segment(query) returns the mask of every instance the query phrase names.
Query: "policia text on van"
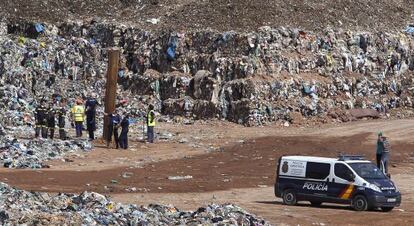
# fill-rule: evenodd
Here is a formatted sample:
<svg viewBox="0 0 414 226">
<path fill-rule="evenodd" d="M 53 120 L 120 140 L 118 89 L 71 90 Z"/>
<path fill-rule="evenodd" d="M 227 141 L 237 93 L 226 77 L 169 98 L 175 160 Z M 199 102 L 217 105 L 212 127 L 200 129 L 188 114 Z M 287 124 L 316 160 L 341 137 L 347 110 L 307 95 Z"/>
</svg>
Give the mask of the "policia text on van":
<svg viewBox="0 0 414 226">
<path fill-rule="evenodd" d="M 282 198 L 284 203 L 288 205 L 294 205 L 299 201 L 310 201 L 312 205 L 320 205 L 324 202 L 350 204 L 355 210 L 362 211 L 379 207 L 384 211 L 390 211 L 401 203 L 401 196 L 399 191 L 392 181 L 381 172 L 375 165 L 361 157 L 353 156 L 341 156 L 339 159 L 331 158 L 300 156 L 284 156 L 279 159 L 279 163 L 277 169 L 277 176 L 275 186 L 275 195 Z"/>
</svg>

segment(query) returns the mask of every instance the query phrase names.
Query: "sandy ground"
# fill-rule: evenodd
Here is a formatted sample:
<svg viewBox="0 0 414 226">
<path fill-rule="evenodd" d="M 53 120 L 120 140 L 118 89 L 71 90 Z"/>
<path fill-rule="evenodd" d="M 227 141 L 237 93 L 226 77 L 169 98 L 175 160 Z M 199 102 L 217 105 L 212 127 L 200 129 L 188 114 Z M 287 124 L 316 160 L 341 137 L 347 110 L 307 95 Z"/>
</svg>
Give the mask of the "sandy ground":
<svg viewBox="0 0 414 226">
<path fill-rule="evenodd" d="M 172 139 L 151 145 L 133 141 L 130 150 L 106 149 L 100 142 L 96 142 L 94 151 L 66 157 L 66 161 L 50 161 L 51 168 L 39 170 L 20 170 L 0 169 L 0 180 L 22 189 L 51 192 L 81 192 L 85 190 L 101 192 L 111 196 L 117 201 L 139 204 L 157 203 L 172 204 L 183 209 L 193 209 L 209 203 L 235 203 L 275 224 L 302 225 L 414 225 L 414 189 L 414 153 L 413 148 L 414 120 L 396 120 L 382 121 L 376 120 L 334 125 L 325 125 L 312 128 L 271 126 L 250 128 L 218 121 L 206 123 L 198 122 L 193 125 L 161 125 L 162 130 L 174 134 Z M 311 207 L 306 203 L 293 207 L 281 205 L 281 200 L 274 197 L 273 190 L 276 162 L 281 155 L 296 154 L 334 157 L 339 153 L 363 153 L 370 159 L 374 159 L 376 132 L 383 131 L 390 139 L 392 146 L 392 171 L 393 178 L 403 194 L 403 204 L 390 213 L 375 211 L 359 213 L 352 211 L 349 207 L 326 204 L 319 208 Z M 170 180 L 169 176 L 193 176 L 186 180 Z M 132 135 L 132 140 L 138 140 L 139 135 Z"/>
</svg>

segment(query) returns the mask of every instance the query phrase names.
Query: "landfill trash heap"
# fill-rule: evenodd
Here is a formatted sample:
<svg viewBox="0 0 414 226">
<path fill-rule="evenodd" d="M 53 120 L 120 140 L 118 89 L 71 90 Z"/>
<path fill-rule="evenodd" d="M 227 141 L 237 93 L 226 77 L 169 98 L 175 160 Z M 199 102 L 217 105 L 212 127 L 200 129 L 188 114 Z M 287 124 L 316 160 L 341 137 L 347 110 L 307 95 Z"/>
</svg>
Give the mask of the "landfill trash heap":
<svg viewBox="0 0 414 226">
<path fill-rule="evenodd" d="M 45 139 L 27 140 L 19 140 L 10 135 L 2 135 L 0 130 L 0 164 L 7 168 L 46 168 L 50 167 L 43 162 L 55 159 L 62 159 L 66 155 L 72 153 L 78 153 L 82 151 L 90 151 L 92 148 L 91 143 L 87 140 L 77 139 L 79 140 L 49 140 Z M 0 129 L 2 128 L 0 124 Z"/>
<path fill-rule="evenodd" d="M 152 103 L 165 116 L 208 120 L 216 118 L 253 126 L 276 121 L 292 123 L 297 118 L 315 119 L 321 122 L 349 121 L 354 119 L 347 110 L 356 109 L 374 109 L 385 116 L 394 109 L 412 109 L 414 57 L 414 37 L 408 33 L 362 32 L 329 29 L 322 33 L 314 33 L 297 29 L 262 27 L 255 32 L 220 32 L 209 30 L 182 32 L 149 32 L 121 24 L 93 22 L 67 22 L 58 26 L 42 24 L 42 32 L 36 32 L 39 24 L 29 23 L 11 24 L 3 23 L 1 47 L 3 67 L 2 84 L 13 84 L 15 87 L 3 86 L 12 96 L 5 105 L 6 109 L 20 108 L 28 102 L 18 94 L 22 91 L 29 100 L 37 90 L 56 90 L 70 98 L 92 89 L 102 97 L 106 68 L 106 47 L 117 46 L 122 50 L 118 83 L 121 96 L 130 98 L 128 106 L 145 112 L 147 104 Z M 51 65 L 53 61 L 65 66 L 54 71 Z M 51 76 L 55 79 L 53 84 L 45 88 Z M 407 117 L 412 115 L 412 110 L 398 116 Z M 24 43 L 17 35 L 28 37 Z M 74 81 L 66 81 L 69 75 Z"/>
<path fill-rule="evenodd" d="M 172 206 L 166 206 L 153 204 L 146 207 L 134 205 L 128 205 L 114 202 L 100 194 L 92 192 L 84 192 L 80 195 L 66 194 L 50 195 L 46 193 L 35 192 L 31 192 L 15 189 L 4 183 L 0 183 L 0 225 L 19 225 L 23 224 L 28 225 L 215 225 L 270 225 L 269 223 L 255 216 L 232 204 L 226 204 L 222 205 L 212 204 L 205 207 L 201 207 L 195 211 L 182 211 Z"/>
</svg>

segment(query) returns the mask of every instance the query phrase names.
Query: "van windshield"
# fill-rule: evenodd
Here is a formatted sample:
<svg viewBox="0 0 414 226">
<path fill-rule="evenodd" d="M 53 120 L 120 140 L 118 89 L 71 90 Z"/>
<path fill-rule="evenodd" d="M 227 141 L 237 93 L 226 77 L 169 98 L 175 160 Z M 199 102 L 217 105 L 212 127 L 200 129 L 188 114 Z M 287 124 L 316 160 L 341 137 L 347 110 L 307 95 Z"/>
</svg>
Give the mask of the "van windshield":
<svg viewBox="0 0 414 226">
<path fill-rule="evenodd" d="M 377 168 L 374 164 L 370 163 L 348 163 L 355 172 L 361 177 L 365 179 L 385 179 L 386 177 L 381 171 L 381 170 Z"/>
</svg>

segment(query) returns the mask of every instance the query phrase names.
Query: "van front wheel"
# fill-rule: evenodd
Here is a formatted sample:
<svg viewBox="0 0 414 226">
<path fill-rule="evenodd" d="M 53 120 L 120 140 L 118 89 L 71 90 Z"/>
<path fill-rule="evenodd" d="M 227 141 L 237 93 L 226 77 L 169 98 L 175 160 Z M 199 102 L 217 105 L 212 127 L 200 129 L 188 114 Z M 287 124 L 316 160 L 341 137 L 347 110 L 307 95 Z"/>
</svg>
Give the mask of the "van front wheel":
<svg viewBox="0 0 414 226">
<path fill-rule="evenodd" d="M 297 203 L 297 199 L 296 194 L 293 189 L 288 189 L 284 191 L 283 196 L 283 203 L 287 205 L 296 205 Z"/>
<path fill-rule="evenodd" d="M 352 201 L 352 206 L 354 210 L 359 211 L 366 211 L 368 208 L 368 202 L 365 196 L 362 195 L 358 195 L 354 197 Z"/>
</svg>

